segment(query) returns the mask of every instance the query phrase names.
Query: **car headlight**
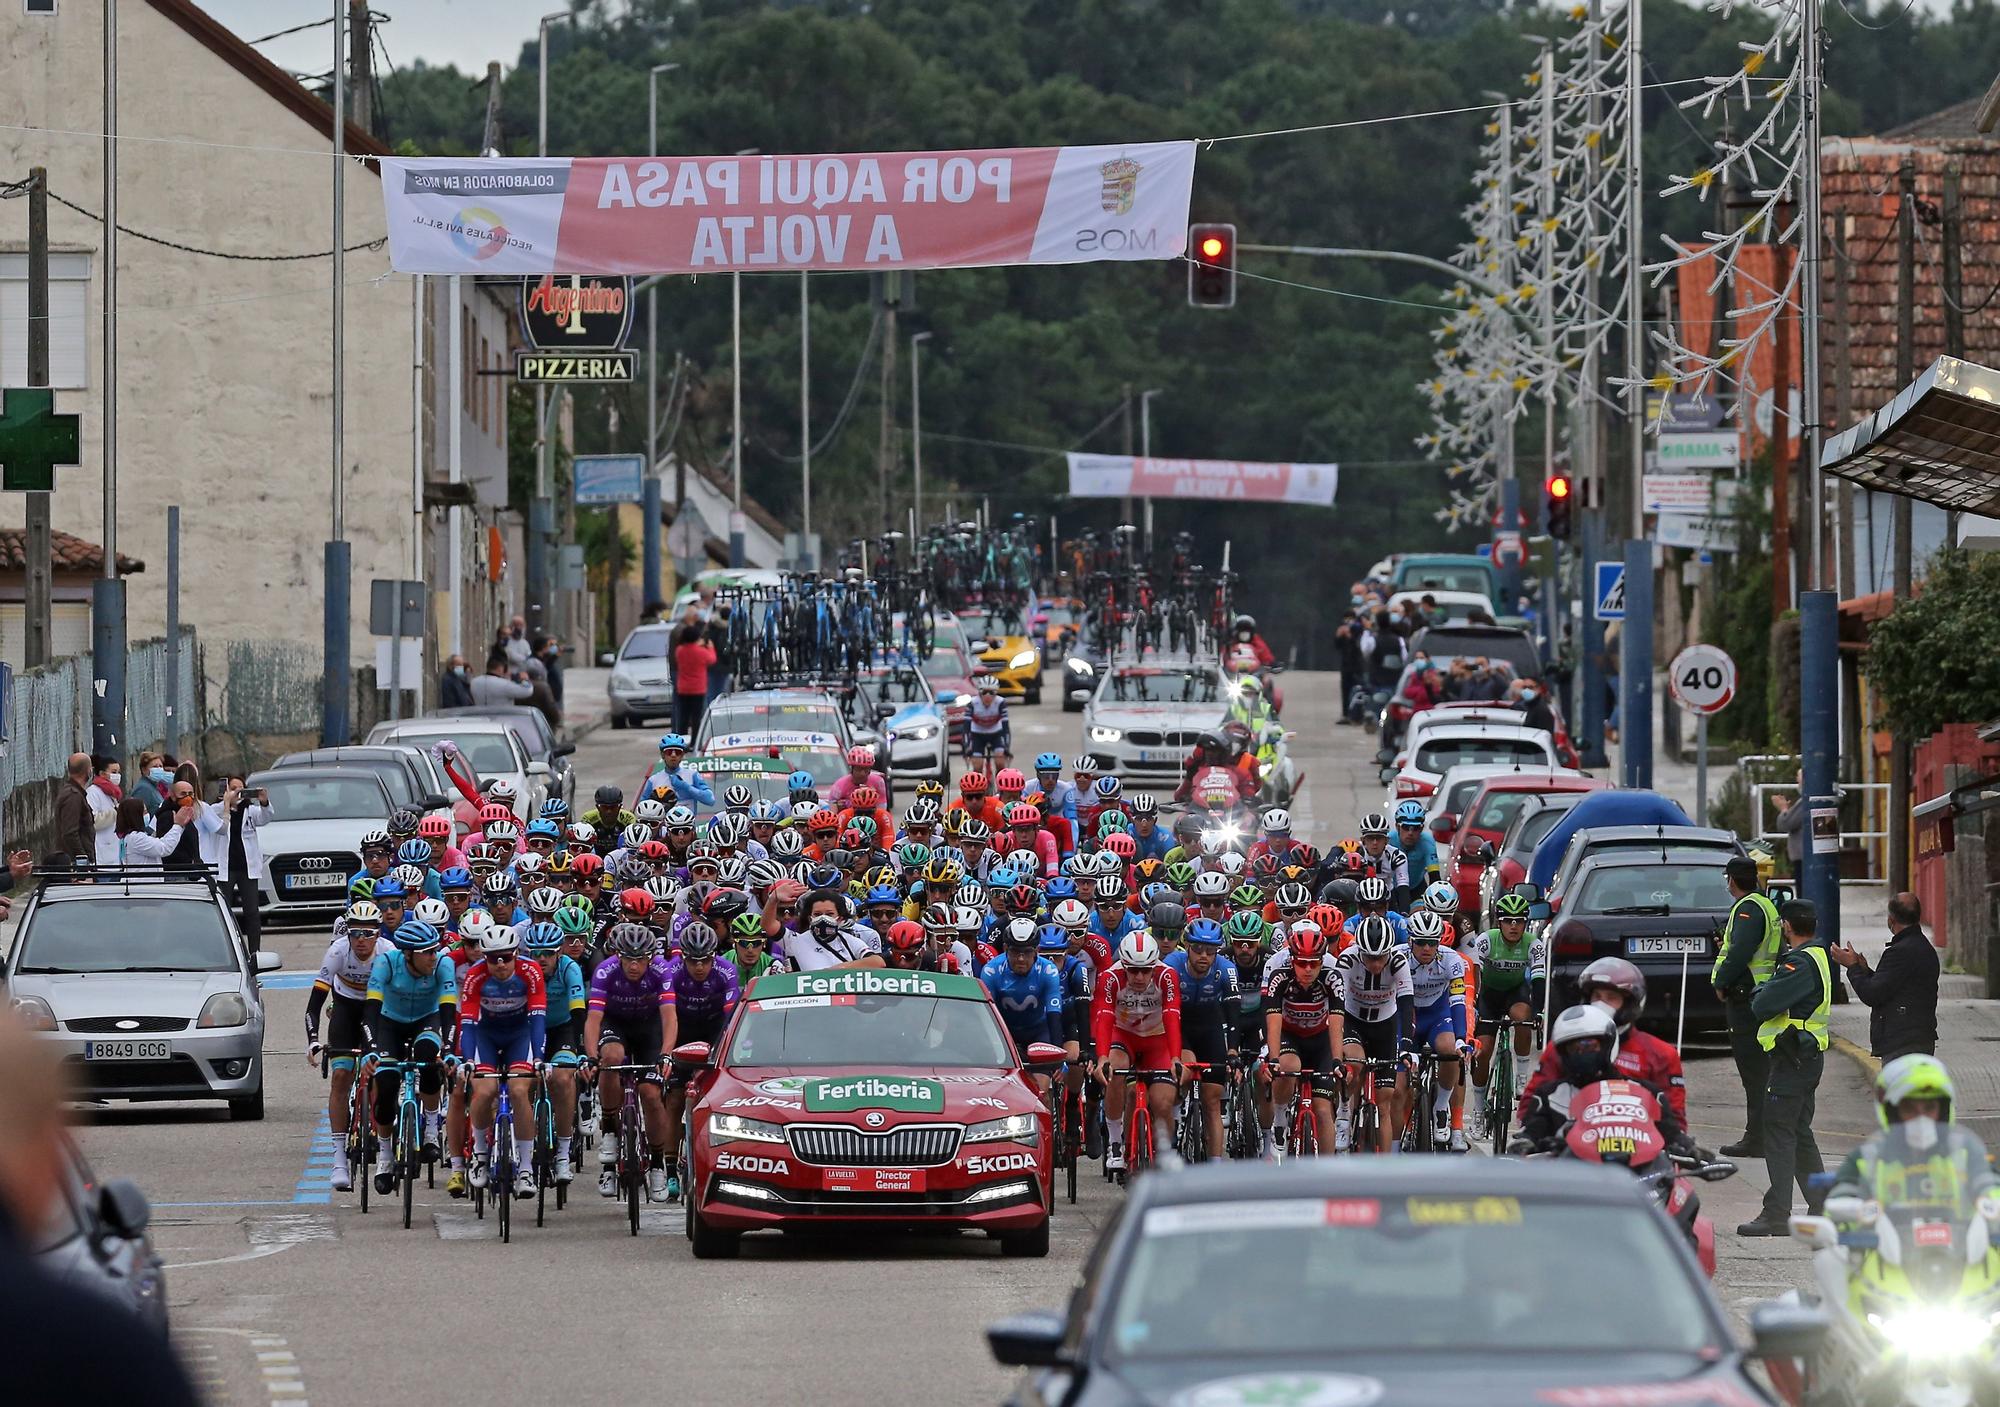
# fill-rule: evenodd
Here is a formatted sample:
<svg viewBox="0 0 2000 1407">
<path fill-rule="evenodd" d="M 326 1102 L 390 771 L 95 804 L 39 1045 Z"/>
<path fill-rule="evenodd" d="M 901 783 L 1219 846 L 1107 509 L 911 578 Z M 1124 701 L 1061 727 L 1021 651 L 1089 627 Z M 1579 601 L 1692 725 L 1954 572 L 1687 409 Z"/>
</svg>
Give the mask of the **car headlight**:
<svg viewBox="0 0 2000 1407">
<path fill-rule="evenodd" d="M 1034 1146 L 1039 1140 L 1039 1120 L 1032 1114 L 1020 1113 L 971 1125 L 967 1129 L 963 1139 L 966 1144 L 994 1141 L 1011 1141 Z"/>
<path fill-rule="evenodd" d="M 1096 725 L 1092 725 L 1086 730 L 1089 742 L 1109 744 L 1119 742 L 1123 736 L 1123 730 L 1115 727 Z"/>
<path fill-rule="evenodd" d="M 207 999 L 201 1011 L 196 1024 L 198 1028 L 227 1028 L 246 1025 L 249 1018 L 248 1005 L 238 992 L 217 992 Z"/>
<path fill-rule="evenodd" d="M 1065 661 L 1065 669 L 1084 677 L 1089 677 L 1094 674 L 1093 666 L 1085 660 L 1074 656 Z"/>
<path fill-rule="evenodd" d="M 1886 1317 L 1871 1314 L 1867 1317 L 1892 1347 L 1913 1358 L 1935 1359 L 1973 1353 L 1994 1332 L 1991 1319 L 1948 1306 L 1932 1306 L 1913 1309 Z"/>
<path fill-rule="evenodd" d="M 892 738 L 905 741 L 923 741 L 936 737 L 940 730 L 939 725 L 932 723 L 925 723 L 893 731 Z"/>
<path fill-rule="evenodd" d="M 620 670 L 615 670 L 610 675 L 609 684 L 611 689 L 615 691 L 634 691 L 638 687 L 636 679 L 632 676 Z"/>
<path fill-rule="evenodd" d="M 55 1031 L 58 1027 L 49 1003 L 38 997 L 26 996 L 16 999 L 12 1004 L 12 1009 L 27 1028 L 34 1031 Z"/>
<path fill-rule="evenodd" d="M 1018 653 L 1012 658 L 1009 665 L 1009 669 L 1023 669 L 1035 665 L 1037 657 L 1035 651 L 1029 649 Z"/>
<path fill-rule="evenodd" d="M 785 1140 L 782 1127 L 776 1124 L 727 1113 L 710 1113 L 708 1121 L 708 1133 L 711 1143 L 719 1144 L 734 1141 L 751 1141 L 782 1144 Z"/>
</svg>

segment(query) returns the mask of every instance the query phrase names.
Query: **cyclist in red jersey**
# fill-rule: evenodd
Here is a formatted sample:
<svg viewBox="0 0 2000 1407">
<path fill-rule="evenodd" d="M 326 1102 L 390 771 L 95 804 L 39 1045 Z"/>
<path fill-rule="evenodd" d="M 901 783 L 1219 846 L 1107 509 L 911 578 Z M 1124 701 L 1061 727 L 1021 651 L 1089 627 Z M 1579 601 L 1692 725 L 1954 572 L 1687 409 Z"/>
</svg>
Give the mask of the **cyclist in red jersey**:
<svg viewBox="0 0 2000 1407">
<path fill-rule="evenodd" d="M 1150 1083 L 1146 1095 L 1155 1128 L 1154 1149 L 1172 1147 L 1174 1135 L 1174 1102 L 1181 1071 L 1179 1056 L 1182 1046 L 1180 995 L 1177 974 L 1163 965 L 1159 945 L 1148 931 L 1139 929 L 1127 934 L 1119 944 L 1116 963 L 1099 975 L 1092 1006 L 1093 1039 L 1100 1054 L 1098 1074 L 1106 1089 L 1107 1172 L 1125 1168 L 1125 1071 L 1171 1071 L 1175 1079 Z"/>
</svg>

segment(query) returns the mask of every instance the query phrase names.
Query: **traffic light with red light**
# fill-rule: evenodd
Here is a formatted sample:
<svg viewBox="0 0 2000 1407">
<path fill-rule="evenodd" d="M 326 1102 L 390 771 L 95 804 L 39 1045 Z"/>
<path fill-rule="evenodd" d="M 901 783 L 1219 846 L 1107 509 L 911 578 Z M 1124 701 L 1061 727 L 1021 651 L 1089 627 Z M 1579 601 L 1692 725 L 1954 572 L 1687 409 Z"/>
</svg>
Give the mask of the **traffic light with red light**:
<svg viewBox="0 0 2000 1407">
<path fill-rule="evenodd" d="M 1190 226 L 1188 244 L 1189 269 L 1188 300 L 1193 307 L 1232 308 L 1236 300 L 1236 227 L 1231 224 L 1198 224 Z"/>
<path fill-rule="evenodd" d="M 1572 533 L 1572 512 L 1574 497 L 1574 482 L 1567 474 L 1551 474 L 1544 481 L 1544 512 L 1548 535 L 1555 540 L 1568 540 Z"/>
</svg>

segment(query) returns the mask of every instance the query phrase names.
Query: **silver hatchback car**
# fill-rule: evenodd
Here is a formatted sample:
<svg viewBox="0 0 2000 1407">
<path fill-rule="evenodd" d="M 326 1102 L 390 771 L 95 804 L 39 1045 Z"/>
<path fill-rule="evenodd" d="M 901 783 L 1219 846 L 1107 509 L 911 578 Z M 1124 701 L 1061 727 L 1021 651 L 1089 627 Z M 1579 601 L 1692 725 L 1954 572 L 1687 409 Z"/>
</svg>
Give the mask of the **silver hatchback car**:
<svg viewBox="0 0 2000 1407">
<path fill-rule="evenodd" d="M 281 966 L 277 953 L 250 953 L 208 875 L 132 868 L 43 877 L 28 901 L 3 971 L 8 997 L 23 1019 L 61 1049 L 72 1088 L 79 1098 L 145 1101 L 222 1099 L 236 1120 L 262 1119 L 264 1111 L 262 1044 L 266 1019 L 256 975 Z"/>
</svg>

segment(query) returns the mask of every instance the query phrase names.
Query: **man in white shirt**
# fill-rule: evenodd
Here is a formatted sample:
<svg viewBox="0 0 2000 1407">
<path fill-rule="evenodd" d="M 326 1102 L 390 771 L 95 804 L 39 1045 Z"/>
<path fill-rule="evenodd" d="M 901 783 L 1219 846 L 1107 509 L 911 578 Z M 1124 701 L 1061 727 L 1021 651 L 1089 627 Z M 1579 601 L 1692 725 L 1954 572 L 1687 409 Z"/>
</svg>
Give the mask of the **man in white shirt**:
<svg viewBox="0 0 2000 1407">
<path fill-rule="evenodd" d="M 96 756 L 93 760 L 94 777 L 86 792 L 86 800 L 92 817 L 95 861 L 100 865 L 117 865 L 120 861 L 120 844 L 115 829 L 115 820 L 123 769 L 117 760 Z"/>
<path fill-rule="evenodd" d="M 197 804 L 196 823 L 201 860 L 215 873 L 224 894 L 236 910 L 240 928 L 252 953 L 258 950 L 261 940 L 261 880 L 263 864 L 258 828 L 274 818 L 265 793 L 247 794 L 243 775 L 229 775 L 223 795 L 217 803 Z M 240 810 L 240 837 L 234 819 Z"/>
<path fill-rule="evenodd" d="M 815 890 L 804 901 L 804 926 L 799 932 L 789 932 L 783 937 L 786 959 L 800 972 L 840 968 L 878 968 L 886 966 L 880 952 L 880 939 L 874 930 L 847 917 L 843 897 L 829 890 Z"/>
</svg>

